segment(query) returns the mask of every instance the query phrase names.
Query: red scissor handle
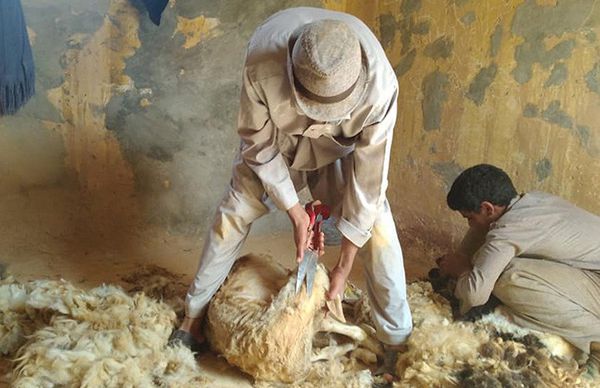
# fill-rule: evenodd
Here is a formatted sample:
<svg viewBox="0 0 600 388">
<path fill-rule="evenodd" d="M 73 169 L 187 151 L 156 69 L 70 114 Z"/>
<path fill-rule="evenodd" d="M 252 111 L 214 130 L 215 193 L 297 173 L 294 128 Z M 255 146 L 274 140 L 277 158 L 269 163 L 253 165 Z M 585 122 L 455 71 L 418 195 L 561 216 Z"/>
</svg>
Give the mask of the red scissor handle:
<svg viewBox="0 0 600 388">
<path fill-rule="evenodd" d="M 330 209 L 326 204 L 321 204 L 313 205 L 313 203 L 306 204 L 305 209 L 309 216 L 310 220 L 310 225 L 313 231 L 313 246 L 316 247 L 319 237 L 321 226 L 322 221 L 328 219 L 330 216 Z M 318 220 L 317 219 L 318 216 L 322 216 Z"/>
</svg>

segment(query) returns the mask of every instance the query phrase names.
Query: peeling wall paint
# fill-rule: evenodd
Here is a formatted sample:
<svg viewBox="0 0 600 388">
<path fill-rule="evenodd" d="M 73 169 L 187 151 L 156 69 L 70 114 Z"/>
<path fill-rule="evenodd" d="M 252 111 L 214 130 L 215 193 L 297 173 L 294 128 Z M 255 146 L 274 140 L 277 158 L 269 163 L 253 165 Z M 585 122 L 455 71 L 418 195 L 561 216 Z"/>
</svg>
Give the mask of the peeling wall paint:
<svg viewBox="0 0 600 388">
<path fill-rule="evenodd" d="M 216 28 L 219 24 L 219 19 L 215 18 L 207 18 L 202 15 L 192 19 L 179 16 L 177 18 L 177 27 L 173 34 L 174 35 L 179 33 L 185 36 L 185 42 L 182 47 L 188 49 L 197 46 L 202 40 L 211 38 L 215 36 L 219 33 Z"/>
</svg>

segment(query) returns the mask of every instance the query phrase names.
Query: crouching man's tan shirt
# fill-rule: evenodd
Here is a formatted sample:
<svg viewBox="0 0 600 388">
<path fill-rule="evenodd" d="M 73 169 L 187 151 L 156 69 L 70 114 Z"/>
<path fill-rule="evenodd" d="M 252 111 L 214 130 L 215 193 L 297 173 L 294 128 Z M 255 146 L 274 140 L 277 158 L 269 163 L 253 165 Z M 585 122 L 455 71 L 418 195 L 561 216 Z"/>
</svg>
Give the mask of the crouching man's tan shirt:
<svg viewBox="0 0 600 388">
<path fill-rule="evenodd" d="M 460 300 L 461 313 L 465 313 L 471 308 L 485 303 L 490 296 L 497 280 L 514 257 L 522 257 L 560 262 L 575 268 L 600 271 L 600 217 L 577 207 L 558 197 L 540 192 L 531 192 L 518 197 L 513 200 L 504 214 L 492 225 L 487 233 L 470 228 L 460 249 L 465 253 L 472 254 L 473 270 L 458 279 L 454 295 Z"/>
<path fill-rule="evenodd" d="M 298 202 L 297 189 L 301 189 L 304 172 L 319 169 L 343 157 L 353 157 L 353 170 L 345 172 L 346 190 L 343 197 L 342 212 L 338 227 L 344 236 L 360 247 L 368 240 L 378 209 L 385 199 L 390 150 L 396 117 L 397 79 L 380 44 L 365 24 L 351 15 L 314 8 L 295 8 L 276 13 L 258 28 L 249 42 L 243 76 L 238 132 L 242 140 L 242 156 L 245 163 L 258 175 L 268 195 L 280 210 L 287 210 Z M 348 117 L 338 122 L 316 122 L 305 116 L 295 103 L 291 88 L 290 63 L 290 41 L 294 39 L 303 25 L 322 19 L 342 20 L 352 28 L 358 37 L 368 64 L 368 84 L 361 103 Z"/>
</svg>

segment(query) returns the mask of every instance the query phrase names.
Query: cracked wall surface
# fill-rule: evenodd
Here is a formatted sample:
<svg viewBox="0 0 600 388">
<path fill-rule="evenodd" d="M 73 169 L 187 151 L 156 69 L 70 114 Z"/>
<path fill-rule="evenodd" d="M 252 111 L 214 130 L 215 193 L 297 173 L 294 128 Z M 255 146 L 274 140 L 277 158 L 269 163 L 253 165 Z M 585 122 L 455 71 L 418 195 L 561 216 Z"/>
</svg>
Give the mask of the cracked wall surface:
<svg viewBox="0 0 600 388">
<path fill-rule="evenodd" d="M 265 18 L 280 9 L 301 4 L 350 12 L 365 21 L 381 40 L 399 80 L 400 91 L 388 193 L 408 257 L 437 252 L 455 242 L 464 228 L 462 219 L 445 209 L 445 194 L 454 177 L 465 167 L 482 162 L 497 164 L 511 173 L 520 191 L 539 189 L 558 194 L 600 215 L 600 176 L 600 109 L 600 5 L 598 0 L 377 0 L 249 1 L 171 0 L 158 27 L 151 23 L 139 0 L 22 0 L 35 56 L 38 94 L 16 116 L 0 118 L 0 195 L 26 197 L 32 192 L 47 189 L 67 191 L 64 202 L 74 210 L 70 216 L 73 229 L 89 229 L 118 240 L 123 234 L 134 233 L 138 225 L 155 225 L 176 233 L 196 236 L 205 230 L 230 177 L 231 164 L 239 142 L 235 132 L 241 69 L 247 38 Z M 287 222 L 283 217 L 270 226 L 271 230 L 284 227 Z"/>
</svg>

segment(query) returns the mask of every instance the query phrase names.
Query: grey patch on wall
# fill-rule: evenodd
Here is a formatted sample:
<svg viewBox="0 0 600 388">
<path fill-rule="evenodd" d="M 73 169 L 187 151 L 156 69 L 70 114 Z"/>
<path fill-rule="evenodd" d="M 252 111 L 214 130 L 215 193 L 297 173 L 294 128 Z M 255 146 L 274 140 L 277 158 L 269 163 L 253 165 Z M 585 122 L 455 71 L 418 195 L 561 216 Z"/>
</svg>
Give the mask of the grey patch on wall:
<svg viewBox="0 0 600 388">
<path fill-rule="evenodd" d="M 566 64 L 559 62 L 554 65 L 552 69 L 551 73 L 548 78 L 544 84 L 544 88 L 547 88 L 551 86 L 559 86 L 563 84 L 566 80 L 568 75 L 568 72 Z"/>
<path fill-rule="evenodd" d="M 545 121 L 559 126 L 563 128 L 570 129 L 579 141 L 581 145 L 589 155 L 594 156 L 600 155 L 600 150 L 591 145 L 591 138 L 592 134 L 589 127 L 585 125 L 577 125 L 573 119 L 564 111 L 560 109 L 560 102 L 557 100 L 553 100 L 545 110 L 541 112 L 541 118 Z M 534 118 L 540 115 L 538 107 L 533 104 L 529 103 L 525 107 L 523 114 L 524 117 Z"/>
<path fill-rule="evenodd" d="M 538 182 L 540 182 L 544 180 L 550 176 L 552 171 L 552 166 L 551 161 L 546 158 L 544 158 L 537 162 L 535 166 L 536 175 L 538 180 Z"/>
<path fill-rule="evenodd" d="M 36 79 L 40 86 L 39 90 L 55 88 L 63 82 L 63 70 L 60 63 L 65 51 L 65 42 L 69 42 L 69 38 L 76 34 L 85 37 L 81 43 L 85 44 L 92 34 L 97 31 L 104 22 L 104 18 L 109 6 L 109 0 L 87 1 L 58 1 L 36 0 L 23 0 L 24 13 L 28 24 L 36 33 L 36 38 L 33 48 L 36 70 Z"/>
<path fill-rule="evenodd" d="M 163 162 L 172 161 L 175 154 L 184 148 L 184 139 L 180 136 L 182 129 L 183 123 L 179 122 L 171 116 L 157 110 L 139 107 L 140 96 L 135 89 L 122 95 L 115 96 L 107 103 L 105 124 L 108 130 L 112 131 L 115 137 L 119 141 L 122 151 L 129 161 L 135 164 L 138 160 L 138 154 L 143 154 L 150 158 Z"/>
<path fill-rule="evenodd" d="M 491 84 L 495 78 L 497 73 L 497 66 L 494 62 L 489 66 L 481 69 L 470 84 L 468 92 L 466 93 L 466 97 L 473 101 L 478 107 L 483 103 L 485 96 L 486 90 Z"/>
<path fill-rule="evenodd" d="M 454 0 L 454 4 L 455 4 L 460 7 L 468 3 L 470 1 L 468 0 Z"/>
<path fill-rule="evenodd" d="M 512 73 L 515 80 L 521 84 L 528 82 L 531 78 L 533 73 L 533 63 L 539 63 L 543 68 L 548 68 L 558 61 L 566 59 L 570 57 L 575 46 L 575 40 L 570 40 L 562 41 L 551 49 L 546 51 L 544 48 L 544 40 L 542 36 L 537 36 L 535 39 L 527 41 L 517 47 L 515 51 L 515 58 L 517 65 Z"/>
<path fill-rule="evenodd" d="M 412 33 L 416 34 L 417 35 L 425 35 L 429 33 L 430 29 L 430 22 L 429 20 L 426 20 L 415 23 L 412 29 Z"/>
<path fill-rule="evenodd" d="M 588 42 L 593 43 L 597 41 L 597 36 L 595 32 L 593 31 L 589 31 L 585 36 L 588 41 Z"/>
<path fill-rule="evenodd" d="M 378 18 L 379 23 L 380 41 L 383 47 L 387 49 L 393 44 L 397 31 L 400 31 L 402 47 L 401 52 L 403 55 L 411 49 L 412 34 L 423 35 L 429 32 L 430 25 L 429 21 L 416 22 L 411 14 L 417 11 L 421 5 L 420 1 L 409 1 L 402 4 L 403 15 L 402 19 L 399 22 L 394 15 L 389 13 L 380 15 Z"/>
<path fill-rule="evenodd" d="M 163 146 L 154 144 L 156 145 L 151 145 L 149 150 L 146 154 L 147 157 L 163 162 L 168 162 L 173 161 L 173 154 L 175 153 L 170 150 L 165 149 Z"/>
<path fill-rule="evenodd" d="M 382 46 L 386 49 L 390 47 L 394 39 L 398 25 L 398 24 L 395 18 L 392 14 L 384 14 L 379 16 L 380 32 L 380 38 Z"/>
<path fill-rule="evenodd" d="M 442 58 L 446 59 L 452 54 L 453 46 L 453 41 L 446 36 L 442 36 L 426 46 L 424 52 L 425 55 L 434 59 Z"/>
<path fill-rule="evenodd" d="M 536 105 L 531 103 L 527 103 L 523 111 L 523 116 L 529 118 L 539 117 L 539 109 Z"/>
<path fill-rule="evenodd" d="M 576 133 L 580 142 L 582 146 L 587 147 L 589 146 L 590 134 L 590 129 L 588 126 L 578 125 L 576 127 Z"/>
<path fill-rule="evenodd" d="M 36 93 L 20 113 L 27 116 L 42 120 L 62 123 L 63 120 L 59 111 L 48 99 L 46 91 L 57 87 L 64 83 L 65 44 L 70 48 L 74 49 L 78 45 L 73 45 L 71 37 L 76 36 L 82 37 L 79 46 L 86 43 L 102 24 L 109 5 L 109 0 L 87 1 L 72 1 L 22 0 L 27 25 L 37 34 L 32 48 L 35 62 L 36 74 Z"/>
<path fill-rule="evenodd" d="M 468 12 L 460 18 L 461 23 L 466 26 L 470 26 L 476 19 L 476 16 L 474 11 L 470 11 Z"/>
<path fill-rule="evenodd" d="M 491 57 L 495 57 L 498 53 L 500 49 L 501 45 L 503 32 L 503 28 L 502 25 L 497 25 L 494 31 L 490 37 L 490 55 Z"/>
<path fill-rule="evenodd" d="M 542 113 L 542 118 L 546 121 L 550 123 L 556 124 L 563 128 L 569 129 L 573 129 L 573 119 L 564 111 L 560 109 L 560 101 L 554 99 Z"/>
<path fill-rule="evenodd" d="M 418 11 L 421 6 L 421 2 L 412 0 L 403 2 L 401 7 L 402 17 L 397 23 L 396 30 L 400 31 L 400 37 L 402 45 L 401 54 L 405 54 L 412 49 L 412 38 L 413 34 L 420 35 L 426 34 L 429 32 L 430 24 L 429 20 L 421 21 L 415 20 L 415 18 L 412 14 Z"/>
<path fill-rule="evenodd" d="M 528 82 L 532 75 L 532 67 L 535 62 L 547 68 L 558 61 L 570 57 L 575 44 L 573 40 L 562 41 L 550 50 L 545 50 L 545 37 L 559 37 L 568 32 L 578 31 L 587 26 L 597 24 L 600 19 L 600 12 L 595 5 L 595 0 L 563 1 L 557 2 L 554 7 L 540 5 L 534 0 L 528 0 L 517 7 L 512 25 L 512 34 L 524 37 L 524 42 L 516 48 L 514 56 L 518 66 L 513 70 L 513 78 L 521 84 Z"/>
<path fill-rule="evenodd" d="M 398 78 L 402 77 L 405 73 L 409 71 L 412 67 L 416 57 L 416 49 L 412 48 L 408 53 L 401 57 L 400 62 L 394 68 L 395 73 Z"/>
<path fill-rule="evenodd" d="M 598 61 L 591 70 L 587 74 L 586 72 L 585 78 L 586 84 L 589 90 L 599 95 L 600 95 L 600 64 Z"/>
<path fill-rule="evenodd" d="M 436 70 L 424 77 L 422 85 L 423 100 L 422 103 L 422 109 L 424 128 L 425 131 L 435 130 L 440 128 L 443 108 L 444 104 L 447 99 L 447 92 L 446 90 L 449 84 L 448 76 L 447 75 Z"/>
<path fill-rule="evenodd" d="M 222 5 L 212 0 L 177 0 L 176 6 L 177 8 L 177 13 L 180 15 L 185 15 L 186 18 L 194 18 L 202 15 L 206 17 L 210 17 L 214 18 L 217 17 L 222 20 L 226 13 L 222 11 Z"/>
<path fill-rule="evenodd" d="M 437 162 L 432 165 L 433 172 L 440 177 L 444 183 L 446 190 L 449 190 L 456 177 L 465 169 L 454 161 L 450 161 L 448 162 Z"/>
<path fill-rule="evenodd" d="M 402 3 L 401 8 L 401 12 L 405 15 L 409 15 L 416 12 L 421 8 L 422 2 L 421 0 L 403 0 Z"/>
</svg>

